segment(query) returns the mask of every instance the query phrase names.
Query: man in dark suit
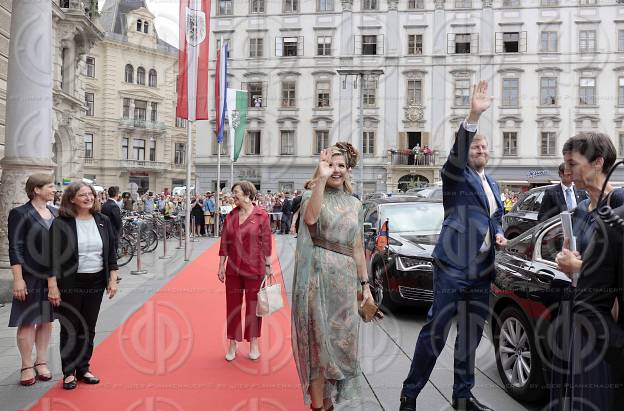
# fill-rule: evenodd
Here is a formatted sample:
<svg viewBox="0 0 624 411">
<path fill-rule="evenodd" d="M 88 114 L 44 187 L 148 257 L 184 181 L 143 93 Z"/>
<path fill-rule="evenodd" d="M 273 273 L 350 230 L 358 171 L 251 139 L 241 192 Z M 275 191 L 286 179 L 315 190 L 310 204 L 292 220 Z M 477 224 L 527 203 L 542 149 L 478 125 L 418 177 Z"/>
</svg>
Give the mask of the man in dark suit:
<svg viewBox="0 0 624 411">
<path fill-rule="evenodd" d="M 582 190 L 577 190 L 572 180 L 572 175 L 570 171 L 566 172 L 565 167 L 565 163 L 560 163 L 559 170 L 560 184 L 555 185 L 546 189 L 543 198 L 538 215 L 538 220 L 541 222 L 561 213 L 563 211 L 568 211 L 574 209 L 579 203 L 587 198 L 586 192 Z"/>
<path fill-rule="evenodd" d="M 490 106 L 492 98 L 487 95 L 487 82 L 482 81 L 473 88 L 470 113 L 460 127 L 450 154 L 441 171 L 445 217 L 439 239 L 434 250 L 434 301 L 417 341 L 409 374 L 404 382 L 401 397 L 400 411 L 415 411 L 417 397 L 429 378 L 438 356 L 444 347 L 453 317 L 457 319 L 457 333 L 454 357 L 454 381 L 452 399 L 452 408 L 466 410 L 491 410 L 473 396 L 471 391 L 475 383 L 474 372 L 475 352 L 481 338 L 485 320 L 489 312 L 489 295 L 490 283 L 494 276 L 494 255 L 496 246 L 503 247 L 508 243 L 502 234 L 501 220 L 503 208 L 497 183 L 484 172 L 489 158 L 486 136 L 476 134 L 480 117 Z"/>
<path fill-rule="evenodd" d="M 120 191 L 118 186 L 111 186 L 108 190 L 108 195 L 109 197 L 106 202 L 102 205 L 101 212 L 110 219 L 115 241 L 115 248 L 117 248 L 122 229 L 123 222 L 122 221 L 120 208 L 117 203 L 120 199 Z M 117 280 L 120 281 L 121 277 L 117 275 Z"/>
</svg>

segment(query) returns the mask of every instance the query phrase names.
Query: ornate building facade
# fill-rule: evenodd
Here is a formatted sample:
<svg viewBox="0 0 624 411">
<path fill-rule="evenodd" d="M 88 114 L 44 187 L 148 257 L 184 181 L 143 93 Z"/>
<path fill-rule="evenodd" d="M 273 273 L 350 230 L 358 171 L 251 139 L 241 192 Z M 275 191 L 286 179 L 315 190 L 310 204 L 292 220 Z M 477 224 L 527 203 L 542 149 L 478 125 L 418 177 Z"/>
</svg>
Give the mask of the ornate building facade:
<svg viewBox="0 0 624 411">
<path fill-rule="evenodd" d="M 456 129 L 468 110 L 471 83 L 482 78 L 489 81 L 494 104 L 481 121 L 480 129 L 489 139 L 491 152 L 490 171 L 503 185 L 517 188 L 557 180 L 557 166 L 561 161 L 561 147 L 567 138 L 580 131 L 604 131 L 612 137 L 620 155 L 624 155 L 624 3 L 620 0 L 265 0 L 244 1 L 214 0 L 211 25 L 213 57 L 221 38 L 230 44 L 229 85 L 249 91 L 249 130 L 243 155 L 236 165 L 235 179 L 248 178 L 265 190 L 300 188 L 313 171 L 319 149 L 339 140 L 353 141 L 364 154 L 364 191 L 390 191 L 439 180 L 439 170 L 451 146 Z M 215 188 L 217 147 L 213 144 L 198 148 L 198 173 L 202 186 Z M 384 74 L 353 85 L 353 79 L 338 74 L 340 70 L 381 69 Z M 212 133 L 214 122 L 203 126 L 202 134 Z M 415 146 L 421 146 L 420 156 L 412 155 Z M 357 169 L 353 174 L 356 181 L 361 178 Z M 614 179 L 624 181 L 621 171 Z M 423 154 L 425 145 L 433 152 Z M 229 180 L 226 159 L 225 180 Z"/>
<path fill-rule="evenodd" d="M 139 192 L 148 191 L 160 192 L 178 186 L 184 186 L 186 173 L 186 121 L 176 119 L 178 49 L 160 39 L 154 25 L 154 16 L 146 6 L 145 1 L 127 0 L 107 0 L 102 8 L 99 21 L 105 33 L 104 40 L 97 45 L 86 58 L 85 75 L 85 98 L 87 105 L 85 120 L 84 140 L 81 146 L 84 162 L 84 176 L 103 186 L 118 185 L 127 192 L 135 184 Z"/>
</svg>

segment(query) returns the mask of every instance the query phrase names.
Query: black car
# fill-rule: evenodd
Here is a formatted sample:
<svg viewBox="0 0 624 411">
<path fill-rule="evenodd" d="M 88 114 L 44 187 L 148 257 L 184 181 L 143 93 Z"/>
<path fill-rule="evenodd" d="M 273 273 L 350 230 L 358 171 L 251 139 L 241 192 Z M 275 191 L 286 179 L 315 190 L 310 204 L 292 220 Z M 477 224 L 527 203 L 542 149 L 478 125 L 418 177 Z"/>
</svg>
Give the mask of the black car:
<svg viewBox="0 0 624 411">
<path fill-rule="evenodd" d="M 502 218 L 503 230 L 506 238 L 510 239 L 514 238 L 533 227 L 539 222 L 538 217 L 543 197 L 546 189 L 553 186 L 549 185 L 535 188 L 524 193 L 509 213 L 506 213 Z"/>
<path fill-rule="evenodd" d="M 559 288 L 568 286 L 570 282 L 567 276 L 558 270 L 554 259 L 563 246 L 563 233 L 559 217 L 553 217 L 509 241 L 507 248 L 496 253 L 496 277 L 491 287 L 490 307 L 492 316 L 488 330 L 491 334 L 491 340 L 494 346 L 497 366 L 502 382 L 511 396 L 521 401 L 536 401 L 544 398 L 547 391 L 545 382 L 551 381 L 548 374 L 548 363 L 552 357 L 548 329 L 553 311 L 557 309 L 557 288 L 552 286 L 555 278 Z"/>
<path fill-rule="evenodd" d="M 387 310 L 391 310 L 401 305 L 427 305 L 433 301 L 433 263 L 432 252 L 438 238 L 444 217 L 442 201 L 411 196 L 394 196 L 388 198 L 374 199 L 364 203 L 364 218 L 365 250 L 371 288 L 375 301 Z M 388 237 L 384 237 L 383 224 L 388 220 Z"/>
</svg>

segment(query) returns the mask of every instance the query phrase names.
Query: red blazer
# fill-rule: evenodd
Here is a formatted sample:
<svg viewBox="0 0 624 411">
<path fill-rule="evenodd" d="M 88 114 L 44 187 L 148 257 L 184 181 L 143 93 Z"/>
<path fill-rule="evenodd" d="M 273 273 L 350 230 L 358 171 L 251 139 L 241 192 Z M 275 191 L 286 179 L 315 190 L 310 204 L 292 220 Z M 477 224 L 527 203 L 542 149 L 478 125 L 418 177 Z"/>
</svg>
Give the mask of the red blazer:
<svg viewBox="0 0 624 411">
<path fill-rule="evenodd" d="M 221 239 L 219 255 L 228 257 L 226 269 L 226 275 L 237 275 L 247 277 L 261 277 L 265 275 L 265 257 L 271 256 L 272 249 L 271 226 L 267 212 L 261 208 L 255 206 L 251 214 L 243 224 L 239 226 L 239 207 L 232 210 L 226 217 L 223 225 Z"/>
</svg>

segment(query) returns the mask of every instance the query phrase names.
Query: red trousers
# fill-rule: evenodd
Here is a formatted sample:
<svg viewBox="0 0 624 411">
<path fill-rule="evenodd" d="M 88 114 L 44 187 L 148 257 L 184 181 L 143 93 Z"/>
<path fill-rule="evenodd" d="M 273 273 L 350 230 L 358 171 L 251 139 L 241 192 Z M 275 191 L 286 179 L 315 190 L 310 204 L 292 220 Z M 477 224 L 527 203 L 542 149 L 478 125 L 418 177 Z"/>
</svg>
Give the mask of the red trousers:
<svg viewBox="0 0 624 411">
<path fill-rule="evenodd" d="M 242 341 L 243 337 L 241 322 L 241 317 L 243 298 L 243 294 L 245 299 L 245 315 L 244 336 L 245 340 L 249 341 L 253 338 L 260 337 L 261 332 L 262 318 L 256 316 L 257 293 L 262 282 L 263 277 L 252 278 L 233 275 L 226 275 L 225 283 L 226 287 L 227 327 L 227 338 L 233 340 Z"/>
</svg>

